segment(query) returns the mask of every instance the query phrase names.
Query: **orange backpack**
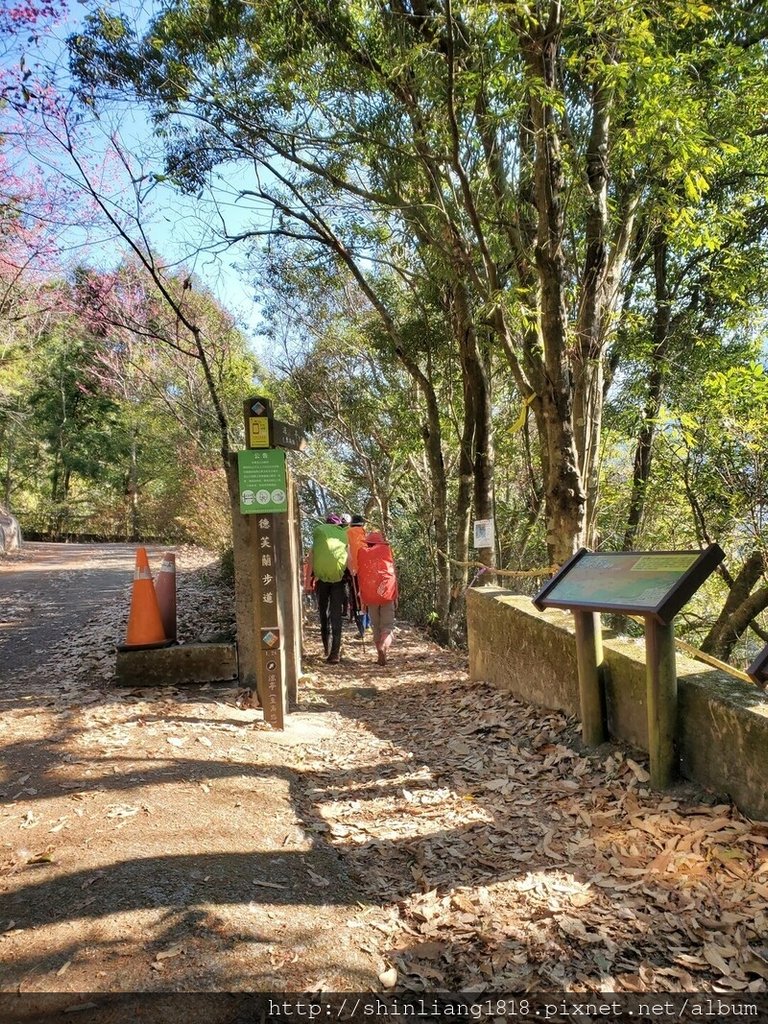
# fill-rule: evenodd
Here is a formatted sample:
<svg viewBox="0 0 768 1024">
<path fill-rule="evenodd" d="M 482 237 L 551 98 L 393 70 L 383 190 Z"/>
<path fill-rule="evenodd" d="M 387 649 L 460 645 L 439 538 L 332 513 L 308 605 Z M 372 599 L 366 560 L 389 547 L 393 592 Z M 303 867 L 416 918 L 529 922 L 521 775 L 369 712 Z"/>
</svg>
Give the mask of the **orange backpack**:
<svg viewBox="0 0 768 1024">
<path fill-rule="evenodd" d="M 366 532 L 364 526 L 350 526 L 347 530 L 347 539 L 349 551 L 349 568 L 353 573 L 357 573 L 358 569 L 357 558 L 359 550 L 365 546 L 365 540 Z"/>
</svg>

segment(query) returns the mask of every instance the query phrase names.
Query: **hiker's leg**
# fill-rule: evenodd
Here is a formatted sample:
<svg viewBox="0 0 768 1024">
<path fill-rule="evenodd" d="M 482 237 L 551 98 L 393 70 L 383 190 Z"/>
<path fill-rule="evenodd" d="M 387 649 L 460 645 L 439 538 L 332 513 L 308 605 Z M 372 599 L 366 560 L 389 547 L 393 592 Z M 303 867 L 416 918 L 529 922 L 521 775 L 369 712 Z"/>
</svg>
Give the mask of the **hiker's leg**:
<svg viewBox="0 0 768 1024">
<path fill-rule="evenodd" d="M 380 643 L 380 624 L 381 606 L 375 605 L 369 605 L 368 610 L 374 643 L 378 650 Z"/>
<path fill-rule="evenodd" d="M 338 659 L 341 645 L 343 615 L 342 611 L 345 587 L 343 581 L 330 585 L 329 613 L 330 631 L 330 642 L 329 659 Z"/>
<path fill-rule="evenodd" d="M 317 580 L 316 587 L 316 592 L 320 624 L 321 638 L 325 654 L 327 657 L 330 649 L 330 633 L 329 610 L 330 597 L 332 584 L 321 580 Z"/>
<path fill-rule="evenodd" d="M 359 638 L 363 638 L 365 633 L 365 613 L 359 593 L 359 583 L 357 575 L 353 575 L 352 580 L 352 586 L 351 590 L 354 603 L 354 617 Z"/>
<path fill-rule="evenodd" d="M 378 664 L 383 665 L 386 661 L 386 656 L 381 646 L 381 606 L 377 605 L 369 605 L 368 610 L 374 642 L 378 653 Z"/>
<path fill-rule="evenodd" d="M 379 607 L 379 647 L 385 654 L 389 651 L 394 639 L 393 634 L 395 617 L 394 608 L 394 602 L 389 602 Z"/>
</svg>

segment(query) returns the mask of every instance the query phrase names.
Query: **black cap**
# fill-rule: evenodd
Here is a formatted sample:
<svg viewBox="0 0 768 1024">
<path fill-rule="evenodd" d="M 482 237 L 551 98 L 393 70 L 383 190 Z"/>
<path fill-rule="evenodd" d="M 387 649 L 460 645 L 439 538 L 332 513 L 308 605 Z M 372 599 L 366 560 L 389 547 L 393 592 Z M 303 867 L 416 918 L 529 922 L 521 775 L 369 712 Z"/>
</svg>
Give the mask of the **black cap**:
<svg viewBox="0 0 768 1024">
<path fill-rule="evenodd" d="M 365 523 L 365 518 L 361 515 L 353 515 L 351 521 L 351 525 L 356 526 L 363 526 Z"/>
</svg>

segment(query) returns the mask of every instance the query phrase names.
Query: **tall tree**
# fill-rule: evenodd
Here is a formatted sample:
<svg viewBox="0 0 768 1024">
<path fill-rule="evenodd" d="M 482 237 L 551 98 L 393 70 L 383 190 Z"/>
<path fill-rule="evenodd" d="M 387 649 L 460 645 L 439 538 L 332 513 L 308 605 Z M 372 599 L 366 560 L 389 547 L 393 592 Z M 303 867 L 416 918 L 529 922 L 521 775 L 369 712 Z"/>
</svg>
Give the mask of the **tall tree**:
<svg viewBox="0 0 768 1024">
<path fill-rule="evenodd" d="M 154 20 L 142 39 L 134 38 L 127 23 L 101 13 L 92 18 L 89 34 L 73 41 L 74 65 L 88 95 L 132 87 L 173 130 L 169 170 L 190 186 L 204 187 L 215 165 L 248 156 L 260 173 L 253 195 L 280 211 L 280 228 L 330 246 L 367 287 L 362 257 L 373 250 L 369 227 L 383 222 L 402 247 L 417 242 L 432 251 L 454 296 L 454 341 L 460 351 L 474 421 L 476 512 L 484 515 L 493 496 L 488 377 L 478 347 L 485 323 L 491 326 L 523 398 L 528 399 L 538 427 L 550 549 L 559 560 L 595 533 L 605 366 L 626 288 L 627 262 L 643 208 L 654 180 L 687 205 L 697 202 L 722 154 L 722 135 L 713 136 L 704 113 L 709 100 L 724 84 L 735 47 L 751 54 L 743 83 L 729 80 L 730 91 L 753 97 L 764 67 L 759 30 L 742 39 L 742 9 L 716 19 L 710 7 L 670 0 L 658 6 L 652 22 L 642 8 L 609 9 L 596 0 L 569 10 L 554 0 L 535 8 L 473 8 L 448 1 L 416 5 L 254 3 L 245 8 L 189 8 L 174 3 Z M 385 317 L 391 314 L 369 286 L 369 298 Z"/>
</svg>

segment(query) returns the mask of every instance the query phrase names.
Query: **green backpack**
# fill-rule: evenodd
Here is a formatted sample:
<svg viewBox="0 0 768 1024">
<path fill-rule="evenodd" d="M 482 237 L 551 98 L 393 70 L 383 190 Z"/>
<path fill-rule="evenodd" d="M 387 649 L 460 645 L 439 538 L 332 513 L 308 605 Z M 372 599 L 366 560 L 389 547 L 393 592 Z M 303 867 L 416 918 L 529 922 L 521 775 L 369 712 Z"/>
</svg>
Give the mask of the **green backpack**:
<svg viewBox="0 0 768 1024">
<path fill-rule="evenodd" d="M 316 578 L 326 582 L 337 582 L 341 580 L 347 565 L 348 552 L 346 528 L 328 524 L 318 524 L 313 531 L 313 571 Z"/>
</svg>

